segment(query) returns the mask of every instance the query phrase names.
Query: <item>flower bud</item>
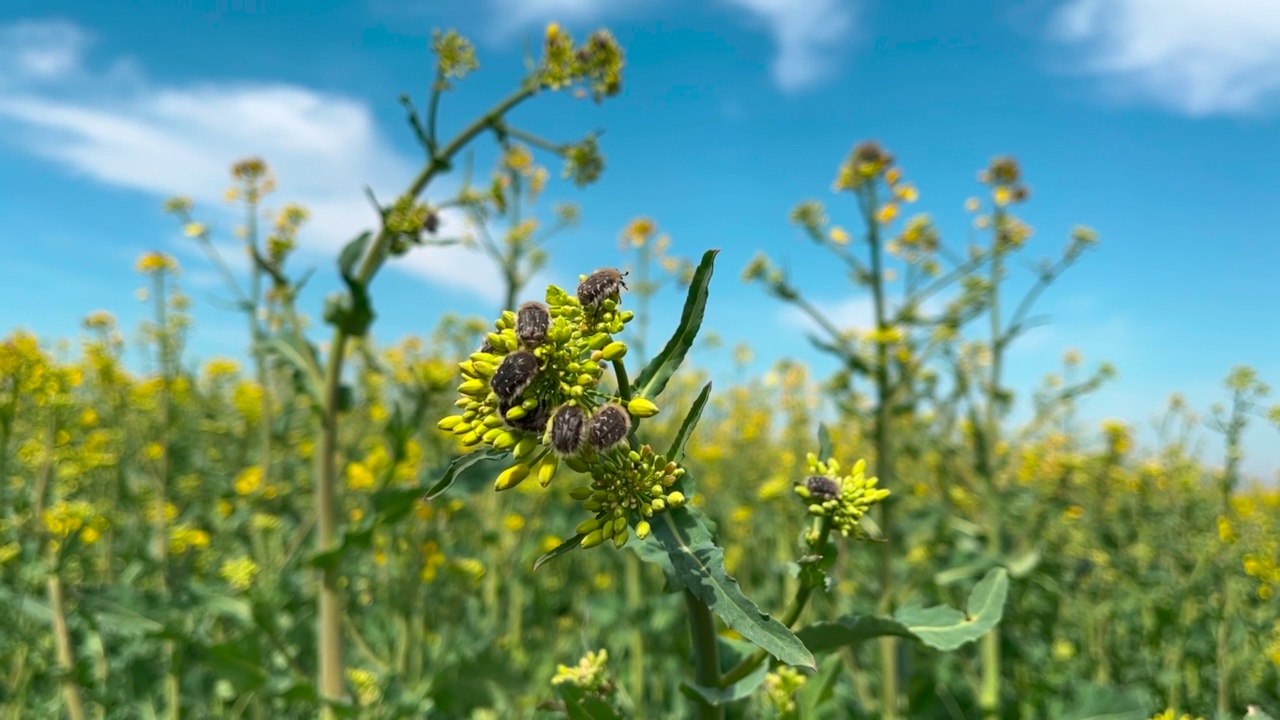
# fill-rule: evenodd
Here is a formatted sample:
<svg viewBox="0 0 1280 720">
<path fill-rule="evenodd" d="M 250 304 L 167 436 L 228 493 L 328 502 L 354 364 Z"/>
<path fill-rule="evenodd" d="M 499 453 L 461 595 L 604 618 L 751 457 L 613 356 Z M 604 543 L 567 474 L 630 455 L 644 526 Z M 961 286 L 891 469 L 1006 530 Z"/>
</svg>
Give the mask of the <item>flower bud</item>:
<svg viewBox="0 0 1280 720">
<path fill-rule="evenodd" d="M 625 546 L 629 539 L 629 534 L 624 530 L 621 532 L 616 533 L 613 539 L 615 548 L 620 549 Z"/>
<path fill-rule="evenodd" d="M 574 457 L 565 458 L 565 464 L 574 471 L 580 473 L 588 473 L 588 467 L 580 458 Z"/>
<path fill-rule="evenodd" d="M 489 391 L 483 380 L 477 379 L 472 379 L 461 384 L 458 389 L 460 394 L 467 395 L 474 397 L 482 397 Z"/>
<path fill-rule="evenodd" d="M 684 505 L 686 501 L 685 497 L 680 491 L 676 491 L 669 494 L 667 498 L 668 503 L 674 508 L 678 508 Z"/>
<path fill-rule="evenodd" d="M 585 549 L 597 546 L 605 540 L 602 529 L 597 529 L 589 533 L 588 533 L 581 543 L 581 547 Z"/>
<path fill-rule="evenodd" d="M 558 458 L 553 454 L 545 457 L 539 466 L 538 473 L 538 477 L 540 485 L 545 488 L 550 484 L 558 468 Z"/>
<path fill-rule="evenodd" d="M 601 351 L 603 359 L 611 362 L 620 359 L 626 355 L 628 348 L 624 342 L 618 341 L 614 341 L 605 346 Z"/>
<path fill-rule="evenodd" d="M 517 434 L 505 430 L 493 440 L 491 444 L 496 449 L 501 450 L 510 448 L 516 445 L 518 441 Z"/>
<path fill-rule="evenodd" d="M 448 432 L 464 421 L 464 419 L 460 416 L 454 415 L 456 416 L 448 416 L 439 421 L 437 425 L 438 429 Z"/>
<path fill-rule="evenodd" d="M 481 436 L 483 441 L 483 442 L 491 444 L 498 436 L 507 431 L 501 428 L 491 428 Z"/>
<path fill-rule="evenodd" d="M 532 436 L 526 436 L 517 443 L 513 452 L 513 457 L 518 460 L 522 459 L 530 454 L 538 447 L 539 443 L 537 438 Z"/>
<path fill-rule="evenodd" d="M 590 487 L 581 487 L 575 488 L 568 493 L 573 500 L 582 501 L 590 497 L 593 491 Z"/>
<path fill-rule="evenodd" d="M 641 540 L 647 538 L 651 531 L 651 527 L 649 522 L 642 520 L 636 524 L 635 531 L 636 537 Z"/>
<path fill-rule="evenodd" d="M 529 476 L 530 472 L 529 466 L 523 463 L 519 463 L 502 472 L 498 477 L 495 483 L 495 490 L 500 491 L 509 489 L 516 486 L 525 480 Z"/>
<path fill-rule="evenodd" d="M 579 524 L 575 530 L 576 534 L 588 534 L 599 528 L 601 524 L 599 518 L 590 518 Z"/>
<path fill-rule="evenodd" d="M 637 397 L 630 400 L 626 406 L 627 411 L 631 416 L 639 418 L 647 418 L 652 417 L 658 414 L 659 410 L 658 406 L 650 400 L 646 398 Z"/>
</svg>

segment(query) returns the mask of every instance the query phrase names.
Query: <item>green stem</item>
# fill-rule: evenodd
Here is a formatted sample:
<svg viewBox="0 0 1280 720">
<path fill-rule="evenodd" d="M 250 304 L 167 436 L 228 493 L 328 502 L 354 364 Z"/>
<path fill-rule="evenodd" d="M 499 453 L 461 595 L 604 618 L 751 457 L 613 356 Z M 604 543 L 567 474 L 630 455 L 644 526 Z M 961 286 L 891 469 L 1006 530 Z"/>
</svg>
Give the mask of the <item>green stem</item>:
<svg viewBox="0 0 1280 720">
<path fill-rule="evenodd" d="M 628 633 L 628 652 L 629 675 L 628 690 L 633 703 L 634 713 L 638 716 L 644 717 L 645 674 L 644 669 L 644 638 L 640 623 L 644 607 L 642 590 L 641 561 L 634 553 L 628 553 L 625 562 L 625 597 L 628 621 L 632 624 Z"/>
<path fill-rule="evenodd" d="M 712 688 L 717 687 L 720 681 L 718 651 L 715 620 L 709 608 L 691 592 L 686 589 L 684 596 L 689 615 L 689 619 L 695 668 L 695 680 L 700 686 Z M 724 717 L 721 708 L 700 699 L 696 701 L 698 720 L 720 720 Z"/>
<path fill-rule="evenodd" d="M 345 348 L 349 338 L 342 328 L 336 327 L 331 344 L 326 370 L 319 445 L 316 456 L 315 487 L 317 520 L 316 549 L 319 554 L 331 551 L 337 542 L 336 471 L 336 455 L 338 440 L 338 408 Z M 341 611 L 337 567 L 331 563 L 322 570 L 318 602 L 317 633 L 319 657 L 318 690 L 322 700 L 339 701 L 345 693 L 343 679 Z M 417 198 L 436 175 L 448 169 L 454 156 L 468 143 L 485 130 L 491 128 L 507 112 L 537 92 L 537 85 L 528 83 L 463 130 L 438 153 L 434 153 L 404 193 L 404 197 Z M 354 278 L 361 284 L 367 286 L 387 259 L 392 236 L 384 226 L 379 231 L 361 262 Z M 323 720 L 334 720 L 334 711 L 326 703 L 321 716 Z"/>
</svg>

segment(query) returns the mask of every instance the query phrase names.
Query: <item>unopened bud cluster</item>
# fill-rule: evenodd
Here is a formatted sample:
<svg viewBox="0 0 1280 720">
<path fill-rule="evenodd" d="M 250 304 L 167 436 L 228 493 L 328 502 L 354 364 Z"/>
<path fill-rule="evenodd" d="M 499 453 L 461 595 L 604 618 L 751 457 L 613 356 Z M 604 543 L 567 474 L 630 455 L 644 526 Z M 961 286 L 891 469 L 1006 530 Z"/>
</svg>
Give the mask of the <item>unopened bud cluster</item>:
<svg viewBox="0 0 1280 720">
<path fill-rule="evenodd" d="M 623 547 L 628 539 L 627 527 L 634 522 L 636 535 L 640 539 L 647 537 L 650 531 L 649 519 L 656 513 L 683 505 L 686 500 L 684 494 L 671 488 L 686 473 L 677 463 L 655 453 L 648 444 L 637 450 L 619 449 L 605 453 L 593 453 L 568 461 L 570 467 L 593 478 L 591 485 L 576 488 L 569 494 L 594 516 L 576 527 L 576 532 L 585 536 L 580 546 L 587 549 L 611 540 L 617 549 Z"/>
<path fill-rule="evenodd" d="M 889 490 L 876 487 L 878 479 L 865 477 L 866 460 L 859 460 L 848 474 L 841 476 L 839 462 L 833 458 L 821 463 L 814 454 L 810 453 L 808 459 L 810 476 L 795 486 L 795 491 L 808 505 L 808 510 L 811 515 L 828 519 L 831 529 L 839 532 L 843 536 L 864 537 L 859 522 L 871 506 L 881 501 L 890 494 Z"/>
</svg>

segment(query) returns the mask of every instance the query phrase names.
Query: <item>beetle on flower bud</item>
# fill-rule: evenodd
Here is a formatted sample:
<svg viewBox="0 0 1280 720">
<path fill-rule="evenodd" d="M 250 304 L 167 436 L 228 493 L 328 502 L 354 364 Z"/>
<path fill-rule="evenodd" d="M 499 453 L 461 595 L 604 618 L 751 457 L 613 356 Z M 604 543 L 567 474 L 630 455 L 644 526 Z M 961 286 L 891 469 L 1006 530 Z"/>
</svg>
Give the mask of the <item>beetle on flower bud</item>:
<svg viewBox="0 0 1280 720">
<path fill-rule="evenodd" d="M 535 348 L 542 344 L 550 327 L 551 317 L 547 306 L 537 301 L 532 301 L 522 304 L 518 311 L 515 326 L 516 335 L 525 348 L 531 349 Z"/>
<path fill-rule="evenodd" d="M 489 383 L 490 388 L 502 401 L 511 401 L 518 397 L 525 391 L 536 376 L 539 366 L 539 361 L 533 353 L 526 351 L 517 351 L 505 357 L 494 373 Z"/>
<path fill-rule="evenodd" d="M 611 403 L 598 408 L 587 424 L 586 433 L 588 443 L 598 449 L 603 450 L 616 446 L 624 440 L 631 427 L 631 418 L 624 408 L 617 404 Z"/>
<path fill-rule="evenodd" d="M 804 485 L 810 496 L 810 498 L 820 503 L 837 498 L 840 494 L 840 485 L 834 480 L 828 477 L 822 476 L 812 476 L 807 478 Z"/>
<path fill-rule="evenodd" d="M 527 409 L 523 404 L 513 401 L 500 401 L 498 409 L 503 420 L 512 427 L 522 431 L 540 433 L 545 430 L 549 417 L 549 413 L 543 403 L 539 403 L 531 409 Z"/>
<path fill-rule="evenodd" d="M 586 430 L 587 421 L 586 416 L 582 409 L 575 405 L 566 405 L 557 409 L 552 416 L 549 424 L 548 437 L 548 443 L 553 451 L 559 456 L 570 456 L 576 454 L 581 448 Z"/>
<path fill-rule="evenodd" d="M 621 290 L 628 288 L 623 280 L 624 274 L 613 268 L 603 268 L 594 272 L 580 283 L 577 290 L 577 298 L 583 307 L 594 307 L 607 298 L 619 295 Z"/>
</svg>

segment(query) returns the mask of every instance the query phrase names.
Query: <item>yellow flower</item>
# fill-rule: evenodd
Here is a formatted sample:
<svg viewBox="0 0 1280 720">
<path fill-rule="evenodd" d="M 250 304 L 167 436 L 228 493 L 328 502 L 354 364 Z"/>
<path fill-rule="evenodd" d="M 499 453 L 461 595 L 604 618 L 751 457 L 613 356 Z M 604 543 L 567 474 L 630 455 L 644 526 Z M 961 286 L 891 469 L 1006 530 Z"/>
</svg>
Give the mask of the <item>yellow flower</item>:
<svg viewBox="0 0 1280 720">
<path fill-rule="evenodd" d="M 99 417 L 96 411 L 92 408 L 87 408 L 80 414 L 79 421 L 82 426 L 87 428 L 91 427 L 97 423 Z"/>
<path fill-rule="evenodd" d="M 137 271 L 144 274 L 149 274 L 161 271 L 176 269 L 176 264 L 172 258 L 162 253 L 153 251 L 143 254 L 138 260 L 136 266 Z"/>
<path fill-rule="evenodd" d="M 373 489 L 376 483 L 376 480 L 371 470 L 364 463 L 354 462 L 347 465 L 346 479 L 347 488 L 354 492 L 365 492 Z"/>
<path fill-rule="evenodd" d="M 234 509 L 231 503 L 224 499 L 217 502 L 217 509 L 220 515 L 225 518 L 230 516 Z"/>
<path fill-rule="evenodd" d="M 893 203 L 887 203 L 880 208 L 877 213 L 877 221 L 881 224 L 889 224 L 898 216 L 898 206 Z"/>
<path fill-rule="evenodd" d="M 897 198 L 906 203 L 914 203 L 918 198 L 918 192 L 914 185 L 910 183 L 905 183 L 895 189 L 895 194 Z"/>
<path fill-rule="evenodd" d="M 251 494 L 259 488 L 262 480 L 262 470 L 260 466 L 251 466 L 241 471 L 238 475 L 234 483 L 234 488 L 236 493 L 242 496 L 246 496 Z"/>
<path fill-rule="evenodd" d="M 1011 192 L 1006 186 L 998 186 L 993 193 L 993 198 L 996 205 L 1000 207 L 1006 206 L 1009 202 L 1011 198 Z"/>
<path fill-rule="evenodd" d="M 144 449 L 144 453 L 148 459 L 155 460 L 159 460 L 164 454 L 164 448 L 159 442 L 149 442 Z"/>
<path fill-rule="evenodd" d="M 96 543 L 101 537 L 100 532 L 92 526 L 83 528 L 80 532 L 80 539 L 84 544 L 89 545 Z"/>
<path fill-rule="evenodd" d="M 830 231 L 829 236 L 832 242 L 841 245 L 847 245 L 850 241 L 850 237 L 847 231 L 841 227 L 835 226 Z"/>
<path fill-rule="evenodd" d="M 523 516 L 512 512 L 505 517 L 503 523 L 505 528 L 511 532 L 517 532 L 524 528 L 525 522 Z"/>
<path fill-rule="evenodd" d="M 246 556 L 227 560 L 222 563 L 218 574 L 236 590 L 244 590 L 251 586 L 260 569 L 257 563 L 252 559 Z"/>
<path fill-rule="evenodd" d="M 16 542 L 12 542 L 7 544 L 0 546 L 0 566 L 17 557 L 21 554 L 21 546 Z"/>
</svg>

